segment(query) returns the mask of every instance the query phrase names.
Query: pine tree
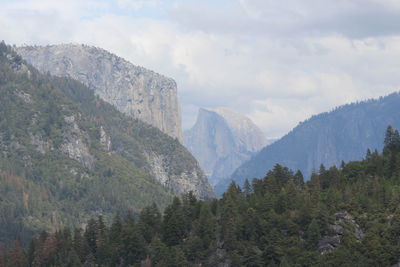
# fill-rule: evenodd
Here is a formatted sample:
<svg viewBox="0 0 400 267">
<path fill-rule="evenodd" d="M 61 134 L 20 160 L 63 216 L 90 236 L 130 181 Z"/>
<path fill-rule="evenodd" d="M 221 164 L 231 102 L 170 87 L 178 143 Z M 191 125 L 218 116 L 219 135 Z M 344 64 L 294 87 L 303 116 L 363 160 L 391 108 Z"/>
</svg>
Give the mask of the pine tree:
<svg viewBox="0 0 400 267">
<path fill-rule="evenodd" d="M 150 245 L 149 250 L 150 257 L 152 260 L 155 266 L 162 266 L 162 262 L 168 255 L 168 249 L 166 245 L 157 237 L 155 237 L 152 241 Z"/>
<path fill-rule="evenodd" d="M 397 152 L 399 152 L 400 148 L 400 135 L 398 130 L 395 130 L 392 138 L 392 142 L 393 150 Z"/>
<path fill-rule="evenodd" d="M 238 226 L 240 212 L 239 211 L 240 206 L 239 202 L 240 202 L 242 198 L 242 194 L 240 188 L 233 182 L 228 189 L 223 195 L 221 202 L 221 214 L 220 223 L 222 239 L 224 240 L 227 249 L 231 251 L 235 250 L 238 247 L 237 232 L 239 225 Z"/>
<path fill-rule="evenodd" d="M 298 187 L 301 188 L 303 188 L 304 184 L 304 178 L 302 172 L 299 170 L 298 170 L 293 177 L 294 184 Z"/>
<path fill-rule="evenodd" d="M 183 237 L 184 237 L 185 233 L 186 224 L 180 199 L 178 197 L 174 197 L 172 205 L 168 206 L 165 210 L 162 225 L 162 241 L 168 246 L 174 246 L 180 244 Z"/>
<path fill-rule="evenodd" d="M 145 240 L 143 236 L 137 226 L 132 224 L 129 224 L 124 226 L 122 233 L 121 244 L 122 242 L 121 252 L 124 260 L 124 264 L 128 265 L 137 264 L 141 262 L 141 260 L 145 259 L 146 255 L 146 245 Z"/>
<path fill-rule="evenodd" d="M 320 226 L 318 220 L 314 218 L 311 222 L 307 230 L 306 235 L 306 244 L 307 248 L 312 250 L 316 249 L 318 243 L 321 237 L 320 230 Z"/>
<path fill-rule="evenodd" d="M 184 267 L 189 266 L 189 265 L 186 259 L 183 250 L 179 247 L 181 246 L 173 246 L 169 248 L 168 247 L 168 252 L 166 257 L 161 260 L 160 265 L 160 266 L 171 267 Z"/>
<path fill-rule="evenodd" d="M 37 237 L 33 237 L 35 238 L 32 238 L 29 244 L 27 255 L 27 260 L 30 267 L 34 261 L 36 256 L 38 252 L 39 246 L 39 238 Z M 1 267 L 1 263 L 0 265 Z"/>
<path fill-rule="evenodd" d="M 26 256 L 21 243 L 19 240 L 17 240 L 13 242 L 13 245 L 9 253 L 9 259 L 7 264 L 8 266 L 19 267 L 24 267 L 27 265 L 27 261 Z"/>
<path fill-rule="evenodd" d="M 99 216 L 98 218 L 97 227 L 98 227 L 97 232 L 97 237 L 96 244 L 97 248 L 95 256 L 96 256 L 97 263 L 101 263 L 105 264 L 109 262 L 110 256 L 109 251 L 110 253 L 110 248 L 108 240 L 108 230 L 103 220 L 103 216 Z"/>
<path fill-rule="evenodd" d="M 390 125 L 389 125 L 386 130 L 384 142 L 384 151 L 392 151 L 393 145 L 393 140 L 394 130 L 392 126 Z"/>
<path fill-rule="evenodd" d="M 370 149 L 368 147 L 365 158 L 368 162 L 369 161 L 372 159 L 372 154 Z"/>
<path fill-rule="evenodd" d="M 98 230 L 98 224 L 96 220 L 94 219 L 90 219 L 88 222 L 84 236 L 86 240 L 86 242 L 88 246 L 89 251 L 88 252 L 94 256 L 96 255 L 97 250 Z"/>
<path fill-rule="evenodd" d="M 198 222 L 196 225 L 195 231 L 194 231 L 197 236 L 201 238 L 202 244 L 202 250 L 207 250 L 211 244 L 215 239 L 215 230 L 216 232 L 215 225 L 215 219 L 211 212 L 209 205 L 205 204 L 203 204 L 201 208 L 200 215 Z"/>
<path fill-rule="evenodd" d="M 89 248 L 86 242 L 86 241 L 82 235 L 82 230 L 80 229 L 76 229 L 74 230 L 73 241 L 73 248 L 74 250 L 77 254 L 81 262 L 85 262 L 84 261 L 86 257 L 89 252 Z"/>
<path fill-rule="evenodd" d="M 244 194 L 247 196 L 248 196 L 253 193 L 252 187 L 248 179 L 246 179 L 244 183 L 243 190 Z"/>
<path fill-rule="evenodd" d="M 110 230 L 109 239 L 111 244 L 116 244 L 120 241 L 122 233 L 122 223 L 121 219 L 119 215 L 116 215 L 110 228 Z"/>
<path fill-rule="evenodd" d="M 325 173 L 326 169 L 324 165 L 322 164 L 321 164 L 319 169 L 319 173 L 320 175 Z"/>
<path fill-rule="evenodd" d="M 156 204 L 153 203 L 152 205 L 143 209 L 140 214 L 139 221 L 139 226 L 147 243 L 150 243 L 153 238 L 160 233 L 160 230 L 162 218 L 161 214 Z"/>
<path fill-rule="evenodd" d="M 114 266 L 119 265 L 120 261 L 121 249 L 122 229 L 123 227 L 121 219 L 119 215 L 117 215 L 114 219 L 109 231 L 109 235 L 108 239 L 109 247 L 108 245 L 109 250 L 109 254 L 110 260 L 109 258 L 110 265 Z"/>
</svg>

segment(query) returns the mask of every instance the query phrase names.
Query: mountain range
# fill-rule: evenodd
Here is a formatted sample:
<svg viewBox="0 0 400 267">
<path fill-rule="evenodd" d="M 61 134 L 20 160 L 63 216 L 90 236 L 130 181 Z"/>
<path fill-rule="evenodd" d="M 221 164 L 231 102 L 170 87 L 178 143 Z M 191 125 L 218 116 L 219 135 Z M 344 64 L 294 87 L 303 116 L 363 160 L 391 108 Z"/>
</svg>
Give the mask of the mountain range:
<svg viewBox="0 0 400 267">
<path fill-rule="evenodd" d="M 382 141 L 384 137 L 386 127 L 392 124 L 395 128 L 400 126 L 399 108 L 400 104 L 400 93 L 394 93 L 385 97 L 341 106 L 329 112 L 316 115 L 301 123 L 283 137 L 272 144 L 264 148 L 250 159 L 235 170 L 231 177 L 220 182 L 216 187 L 217 193 L 223 193 L 231 181 L 241 184 L 247 179 L 258 178 L 262 177 L 278 163 L 289 167 L 294 170 L 300 170 L 307 181 L 313 171 L 318 171 L 322 163 L 326 166 L 340 165 L 341 161 L 359 160 L 363 158 L 368 150 L 381 150 L 383 146 Z"/>
</svg>

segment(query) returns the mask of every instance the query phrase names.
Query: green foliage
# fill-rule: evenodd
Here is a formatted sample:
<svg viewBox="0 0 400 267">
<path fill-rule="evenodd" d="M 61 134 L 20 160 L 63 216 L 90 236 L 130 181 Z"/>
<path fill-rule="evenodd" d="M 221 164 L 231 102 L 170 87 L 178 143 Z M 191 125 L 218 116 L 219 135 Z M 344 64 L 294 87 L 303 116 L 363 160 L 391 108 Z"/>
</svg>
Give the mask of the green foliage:
<svg viewBox="0 0 400 267">
<path fill-rule="evenodd" d="M 400 201 L 400 180 L 383 172 L 391 164 L 390 157 L 400 155 L 400 148 L 390 149 L 390 141 L 385 147 L 384 153 L 368 152 L 365 160 L 357 162 L 343 163 L 341 169 L 321 167 L 319 173 L 314 173 L 309 181 L 304 183 L 301 173 L 295 173 L 277 164 L 263 179 L 256 179 L 246 185 L 244 191 L 233 182 L 221 199 L 207 202 L 198 201 L 191 192 L 179 198 L 175 197 L 162 216 L 155 203 L 144 208 L 137 219 L 127 215 L 123 220 L 117 215 L 110 226 L 106 226 L 101 217 L 89 220 L 83 234 L 77 229 L 71 234 L 69 230 L 64 230 L 34 238 L 26 252 L 17 248 L 0 249 L 0 260 L 10 258 L 11 253 L 17 254 L 23 264 L 37 263 L 58 265 L 60 257 L 74 266 L 196 266 L 216 266 L 221 263 L 236 266 L 390 266 L 399 261 L 400 227 L 399 207 Z M 336 240 L 337 244 L 328 243 L 331 249 L 324 251 L 322 244 L 323 240 Z M 398 167 L 396 161 L 394 168 Z"/>
<path fill-rule="evenodd" d="M 162 225 L 162 241 L 169 246 L 179 245 L 182 239 L 185 235 L 185 220 L 182 206 L 181 202 L 179 198 L 175 197 L 172 204 L 165 209 L 164 218 Z"/>
<path fill-rule="evenodd" d="M 82 84 L 74 80 L 43 75 L 27 64 L 6 45 L 2 42 L 0 48 L 0 242 L 10 243 L 18 237 L 26 244 L 34 234 L 43 230 L 52 231 L 67 226 L 76 227 L 98 214 L 102 214 L 105 222 L 110 222 L 116 213 L 124 214 L 130 210 L 136 215 L 145 207 L 155 203 L 162 209 L 173 197 L 150 173 L 150 167 L 146 155 L 153 153 L 164 156 L 168 161 L 168 171 L 171 176 L 195 166 L 196 162 L 183 146 L 157 129 L 140 121 L 131 118 L 117 111 L 114 107 L 95 96 L 92 91 Z M 110 151 L 105 148 L 100 139 L 101 127 L 107 133 L 111 141 L 112 147 Z M 71 150 L 79 155 L 75 157 L 68 156 L 67 149 Z M 77 149 L 87 151 L 87 155 L 78 153 Z M 79 149 L 72 146 L 78 143 Z"/>
</svg>

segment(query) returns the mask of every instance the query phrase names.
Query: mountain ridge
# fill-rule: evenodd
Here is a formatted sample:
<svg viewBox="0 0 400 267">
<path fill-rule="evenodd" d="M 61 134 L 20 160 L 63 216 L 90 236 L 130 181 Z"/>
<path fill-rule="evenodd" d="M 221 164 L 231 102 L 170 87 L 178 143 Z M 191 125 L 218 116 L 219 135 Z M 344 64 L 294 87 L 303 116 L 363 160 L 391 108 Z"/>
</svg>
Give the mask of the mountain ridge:
<svg viewBox="0 0 400 267">
<path fill-rule="evenodd" d="M 328 166 L 339 165 L 341 161 L 358 160 L 362 158 L 368 149 L 374 150 L 383 148 L 382 140 L 386 125 L 400 126 L 400 119 L 395 116 L 399 113 L 397 107 L 400 103 L 400 95 L 398 91 L 383 97 L 339 106 L 331 111 L 315 115 L 300 123 L 286 135 L 263 149 L 249 160 L 235 170 L 231 177 L 219 185 L 217 191 L 222 193 L 232 180 L 242 185 L 246 178 L 251 179 L 257 177 L 261 177 L 277 163 L 285 165 L 294 170 L 300 169 L 308 180 L 312 172 L 318 170 L 321 164 Z"/>
</svg>

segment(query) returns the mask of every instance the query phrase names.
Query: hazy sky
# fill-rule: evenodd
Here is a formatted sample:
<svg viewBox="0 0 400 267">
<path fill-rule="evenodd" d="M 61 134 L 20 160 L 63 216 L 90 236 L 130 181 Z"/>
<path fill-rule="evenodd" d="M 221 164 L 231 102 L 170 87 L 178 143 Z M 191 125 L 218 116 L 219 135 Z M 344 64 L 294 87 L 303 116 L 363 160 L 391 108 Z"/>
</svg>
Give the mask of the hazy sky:
<svg viewBox="0 0 400 267">
<path fill-rule="evenodd" d="M 140 65 L 171 77 L 177 81 L 182 111 L 184 128 L 188 128 L 194 123 L 198 107 L 229 107 L 247 115 L 262 128 L 269 137 L 281 136 L 311 115 L 329 110 L 338 105 L 387 94 L 400 89 L 400 0 L 196 0 L 84 0 L 0 0 L 0 38 L 11 44 L 36 44 L 81 43 L 99 46 L 127 59 L 136 65 Z"/>
</svg>

